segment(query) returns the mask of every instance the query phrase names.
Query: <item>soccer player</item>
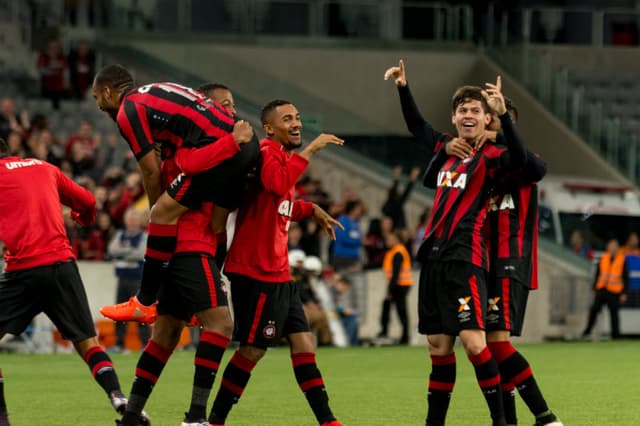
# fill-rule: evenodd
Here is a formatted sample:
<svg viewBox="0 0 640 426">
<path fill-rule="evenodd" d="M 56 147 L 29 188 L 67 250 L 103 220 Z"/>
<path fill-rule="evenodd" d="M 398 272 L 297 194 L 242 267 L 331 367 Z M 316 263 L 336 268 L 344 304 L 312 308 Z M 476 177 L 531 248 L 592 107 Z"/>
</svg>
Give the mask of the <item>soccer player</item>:
<svg viewBox="0 0 640 426">
<path fill-rule="evenodd" d="M 124 412 L 128 400 L 123 395 L 113 363 L 98 342 L 85 291 L 66 233 L 61 212 L 62 204 L 70 206 L 72 219 L 84 226 L 88 226 L 94 221 L 96 213 L 95 200 L 92 194 L 63 175 L 59 169 L 43 161 L 9 156 L 9 148 L 6 142 L 0 139 L 0 220 L 0 234 L 7 248 L 5 255 L 6 267 L 5 272 L 0 278 L 0 338 L 7 333 L 20 335 L 38 312 L 44 312 L 58 329 L 64 338 L 70 340 L 79 354 L 87 364 L 94 378 L 106 393 L 116 411 Z M 141 411 L 137 424 L 148 425 L 148 418 Z"/>
<path fill-rule="evenodd" d="M 406 76 L 406 71 L 404 61 L 400 59 L 398 65 L 388 68 L 383 75 L 385 80 L 392 78 L 397 87 L 403 115 L 407 128 L 417 141 L 426 147 L 429 153 L 426 161 L 428 164 L 433 155 L 438 152 L 441 148 L 446 148 L 446 154 L 457 155 L 464 159 L 471 151 L 469 144 L 464 143 L 461 138 L 453 138 L 451 134 L 442 133 L 434 129 L 430 123 L 426 121 L 420 112 L 411 93 Z M 478 150 L 487 139 L 487 134 L 482 134 L 476 142 Z"/>
<path fill-rule="evenodd" d="M 495 85 L 488 82 L 486 90 L 472 86 L 459 87 L 452 98 L 452 122 L 456 127 L 459 137 L 472 146 L 471 154 L 462 159 L 454 155 L 448 155 L 441 150 L 433 159 L 426 173 L 427 183 L 437 187 L 432 216 L 425 231 L 425 236 L 417 256 L 422 262 L 419 290 L 419 331 L 427 336 L 432 363 L 432 370 L 429 383 L 427 425 L 443 425 L 455 381 L 455 357 L 453 345 L 456 336 L 460 337 L 468 357 L 473 364 L 479 384 L 488 405 L 494 425 L 506 426 L 503 407 L 498 366 L 486 344 L 485 321 L 487 298 L 486 272 L 488 267 L 488 258 L 483 231 L 490 191 L 497 173 L 523 166 L 527 160 L 526 152 L 517 139 L 509 138 L 514 129 L 501 92 L 501 81 L 499 76 Z M 486 127 L 491 121 L 491 111 L 498 113 L 508 147 L 486 144 L 478 150 L 474 144 L 484 135 Z"/>
<path fill-rule="evenodd" d="M 258 155 L 258 142 L 249 123 L 242 121 L 236 122 L 227 110 L 198 91 L 173 83 L 155 83 L 135 88 L 131 74 L 121 65 L 109 65 L 101 70 L 94 79 L 92 91 L 99 108 L 109 114 L 134 153 L 142 173 L 144 186 L 151 206 L 149 236 L 140 291 L 127 302 L 101 309 L 102 314 L 116 320 L 134 320 L 151 323 L 156 315 L 154 303 L 165 272 L 164 266 L 174 252 L 176 243 L 176 224 L 179 217 L 190 208 L 198 208 L 203 201 L 211 201 L 220 207 L 235 208 L 244 187 L 244 177 L 253 166 Z M 155 150 L 161 151 L 163 156 L 175 156 L 175 164 L 181 173 L 163 194 L 161 189 L 160 168 Z"/>
<path fill-rule="evenodd" d="M 546 175 L 547 166 L 543 159 L 527 151 L 527 161 L 525 167 L 500 178 L 496 183 L 490 202 L 487 223 L 489 232 L 490 262 L 488 286 L 488 299 L 486 328 L 488 347 L 498 364 L 501 376 L 505 417 L 508 425 L 516 425 L 515 387 L 536 419 L 535 426 L 562 426 L 556 416 L 549 408 L 534 377 L 528 361 L 511 345 L 510 336 L 521 336 L 529 290 L 537 289 L 537 251 L 538 195 L 536 183 Z M 514 124 L 517 119 L 517 108 L 509 99 L 505 98 L 506 107 Z M 497 125 L 493 130 L 500 131 L 500 120 L 495 120 Z M 509 137 L 520 138 L 515 129 Z"/>
<path fill-rule="evenodd" d="M 206 425 L 206 405 L 220 363 L 233 329 L 227 298 L 215 259 L 216 236 L 211 225 L 215 204 L 207 201 L 181 215 L 177 223 L 177 246 L 166 271 L 167 279 L 160 284 L 157 309 L 158 317 L 153 332 L 152 338 L 139 359 L 129 405 L 119 425 L 138 425 L 137 420 L 157 381 L 177 344 L 185 322 L 195 315 L 203 330 L 198 343 L 194 359 L 195 369 L 190 407 L 181 426 L 197 426 Z M 176 157 L 168 152 L 163 156 L 161 189 L 166 188 L 180 173 Z"/>
<path fill-rule="evenodd" d="M 319 424 L 326 426 L 340 426 L 331 411 L 322 377 L 316 365 L 313 339 L 303 310 L 298 288 L 291 280 L 288 261 L 287 234 L 290 223 L 311 216 L 335 240 L 334 226 L 340 224 L 314 203 L 293 200 L 295 183 L 305 170 L 312 155 L 328 145 L 343 145 L 342 140 L 331 134 L 321 134 L 298 154 L 293 152 L 301 146 L 301 122 L 298 110 L 288 101 L 274 100 L 262 109 L 261 118 L 267 138 L 261 141 L 262 166 L 259 172 L 259 182 L 249 191 L 238 210 L 235 235 L 225 262 L 224 270 L 231 283 L 233 299 L 235 327 L 235 339 L 241 343 L 223 373 L 222 383 L 214 402 L 208 421 L 213 425 L 223 425 L 232 407 L 242 395 L 255 365 L 265 354 L 268 347 L 278 343 L 282 336 L 288 339 L 295 377 Z"/>
</svg>

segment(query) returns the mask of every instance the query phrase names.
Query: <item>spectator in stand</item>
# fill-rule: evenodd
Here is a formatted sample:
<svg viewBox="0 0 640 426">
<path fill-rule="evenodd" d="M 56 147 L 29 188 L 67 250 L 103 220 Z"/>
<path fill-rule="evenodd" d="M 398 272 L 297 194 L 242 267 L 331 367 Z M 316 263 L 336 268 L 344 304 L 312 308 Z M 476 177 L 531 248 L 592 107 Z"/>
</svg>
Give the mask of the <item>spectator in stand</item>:
<svg viewBox="0 0 640 426">
<path fill-rule="evenodd" d="M 397 166 L 393 168 L 394 179 L 393 184 L 388 193 L 388 197 L 382 208 L 383 215 L 390 217 L 393 222 L 393 229 L 401 229 L 406 227 L 406 216 L 404 210 L 404 206 L 413 188 L 415 182 L 420 172 L 420 169 L 416 167 L 411 169 L 408 182 L 402 194 L 401 195 L 398 187 L 400 178 L 402 174 L 402 166 Z"/>
<path fill-rule="evenodd" d="M 75 99 L 81 100 L 85 98 L 86 93 L 92 84 L 95 71 L 95 54 L 86 41 L 80 41 L 75 48 L 70 52 L 68 60 L 72 95 Z"/>
<path fill-rule="evenodd" d="M 34 157 L 38 159 L 46 161 L 54 165 L 59 166 L 61 161 L 60 150 L 60 146 L 54 138 L 52 133 L 49 129 L 45 128 L 41 130 L 32 132 L 27 142 L 28 151 L 27 152 L 27 157 Z"/>
<path fill-rule="evenodd" d="M 59 109 L 60 99 L 66 96 L 68 89 L 68 64 L 67 59 L 62 50 L 60 42 L 55 39 L 48 41 L 46 49 L 40 52 L 37 61 L 37 67 L 41 77 L 41 86 L 42 96 L 51 100 L 54 109 Z"/>
<path fill-rule="evenodd" d="M 385 237 L 386 233 L 391 232 L 393 228 L 393 221 L 388 217 L 383 217 L 382 219 L 374 218 L 370 221 L 368 231 L 365 240 L 364 245 L 367 257 L 367 262 L 364 269 L 373 269 L 380 268 L 387 248 L 385 242 Z"/>
<path fill-rule="evenodd" d="M 430 218 L 431 214 L 431 206 L 425 208 L 424 212 L 419 216 L 418 224 L 416 225 L 416 229 L 414 234 L 413 243 L 412 254 L 414 259 L 415 259 L 420 245 L 423 239 L 427 224 Z"/>
<path fill-rule="evenodd" d="M 364 212 L 364 205 L 359 199 L 346 202 L 345 211 L 338 219 L 344 230 L 336 229 L 336 239 L 333 246 L 333 266 L 335 270 L 347 276 L 352 286 L 352 290 L 350 294 L 353 298 L 352 304 L 360 315 L 364 315 L 366 311 L 367 299 L 366 282 L 366 278 L 362 271 L 363 267 L 360 257 L 363 245 L 363 235 L 360 223 L 360 219 Z"/>
<path fill-rule="evenodd" d="M 108 213 L 107 205 L 108 195 L 108 189 L 104 186 L 96 186 L 93 192 L 96 200 L 96 208 L 97 212 L 105 211 Z"/>
<path fill-rule="evenodd" d="M 131 296 L 136 294 L 142 274 L 142 268 L 148 235 L 143 228 L 143 213 L 133 208 L 129 208 L 124 215 L 124 229 L 118 230 L 109 243 L 108 250 L 109 257 L 113 260 L 118 281 L 116 299 L 116 304 L 128 300 Z M 124 343 L 126 323 L 122 322 L 116 322 L 116 350 L 124 348 Z M 139 338 L 144 348 L 150 336 L 149 327 L 141 324 L 139 328 Z"/>
<path fill-rule="evenodd" d="M 65 148 L 65 156 L 70 157 L 76 144 L 82 145 L 86 148 L 85 150 L 91 157 L 95 157 L 95 151 L 98 145 L 94 139 L 93 128 L 91 123 L 87 120 L 81 120 L 80 124 L 75 134 L 70 137 L 66 143 Z"/>
<path fill-rule="evenodd" d="M 570 238 L 570 247 L 573 252 L 591 261 L 594 261 L 594 256 L 593 251 L 589 245 L 585 240 L 582 231 L 578 229 L 572 231 Z"/>
<path fill-rule="evenodd" d="M 67 237 L 69 241 L 71 249 L 73 253 L 76 258 L 80 258 L 80 256 L 82 241 L 80 230 L 80 227 L 76 223 L 70 216 L 68 210 L 63 210 L 64 222 L 65 229 Z"/>
<path fill-rule="evenodd" d="M 302 235 L 300 241 L 300 247 L 308 256 L 320 256 L 321 249 L 320 244 L 320 240 L 322 236 L 320 228 L 315 221 L 305 219 L 298 223 L 302 230 Z"/>
<path fill-rule="evenodd" d="M 351 284 L 348 278 L 339 273 L 335 273 L 330 279 L 330 282 L 334 298 L 335 309 L 340 317 L 350 346 L 357 346 L 359 343 L 359 318 L 358 313 L 351 305 L 349 301 L 351 298 L 349 294 L 351 290 Z"/>
<path fill-rule="evenodd" d="M 328 318 L 322 307 L 313 287 L 311 280 L 322 273 L 322 263 L 319 258 L 312 256 L 308 257 L 300 250 L 294 250 L 289 252 L 289 261 L 292 277 L 292 281 L 298 286 L 305 316 L 314 335 L 317 345 L 325 346 L 332 344 L 332 338 L 328 323 Z"/>
<path fill-rule="evenodd" d="M 0 104 L 0 138 L 7 140 L 11 132 L 15 132 L 19 135 L 22 136 L 30 127 L 28 115 L 26 111 L 23 111 L 19 116 L 15 110 L 15 104 L 12 98 L 3 98 Z"/>
<path fill-rule="evenodd" d="M 288 250 L 299 250 L 303 252 L 305 251 L 301 249 L 300 243 L 302 236 L 302 230 L 300 226 L 296 221 L 290 224 L 288 235 Z"/>
<path fill-rule="evenodd" d="M 115 232 L 110 216 L 107 212 L 102 211 L 97 213 L 96 223 L 90 230 L 87 236 L 82 240 L 81 258 L 84 260 L 92 260 L 101 261 L 105 260 L 107 252 L 107 245 L 112 238 Z"/>
<path fill-rule="evenodd" d="M 9 148 L 11 156 L 16 156 L 20 158 L 24 158 L 28 155 L 26 150 L 20 134 L 17 132 L 13 131 L 8 134 L 7 141 Z"/>
</svg>

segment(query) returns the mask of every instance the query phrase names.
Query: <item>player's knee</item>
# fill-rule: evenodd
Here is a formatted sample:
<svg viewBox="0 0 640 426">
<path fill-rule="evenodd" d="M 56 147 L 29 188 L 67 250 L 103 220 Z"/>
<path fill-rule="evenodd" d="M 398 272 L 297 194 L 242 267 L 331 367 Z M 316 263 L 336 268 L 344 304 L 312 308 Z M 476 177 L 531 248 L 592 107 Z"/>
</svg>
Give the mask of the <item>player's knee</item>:
<svg viewBox="0 0 640 426">
<path fill-rule="evenodd" d="M 210 309 L 196 314 L 197 317 L 204 329 L 212 331 L 230 338 L 233 332 L 234 326 L 229 310 L 225 307 Z"/>
<path fill-rule="evenodd" d="M 246 358 L 256 363 L 265 355 L 266 351 L 265 349 L 247 345 L 242 345 L 238 350 L 239 353 Z"/>
</svg>

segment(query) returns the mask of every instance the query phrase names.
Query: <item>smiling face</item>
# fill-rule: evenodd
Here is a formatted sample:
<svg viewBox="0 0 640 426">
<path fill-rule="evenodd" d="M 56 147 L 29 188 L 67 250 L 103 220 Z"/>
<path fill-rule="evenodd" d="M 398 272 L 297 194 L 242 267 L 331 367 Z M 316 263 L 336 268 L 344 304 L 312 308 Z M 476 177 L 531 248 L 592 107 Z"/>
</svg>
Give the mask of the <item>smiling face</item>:
<svg viewBox="0 0 640 426">
<path fill-rule="evenodd" d="M 457 128 L 458 136 L 469 141 L 473 141 L 483 133 L 486 127 L 491 121 L 491 114 L 485 111 L 483 102 L 473 99 L 466 99 L 456 106 L 452 116 L 452 122 Z"/>
<path fill-rule="evenodd" d="M 269 138 L 282 144 L 286 150 L 292 150 L 300 147 L 302 143 L 301 133 L 302 127 L 300 118 L 300 114 L 295 106 L 291 104 L 284 104 L 276 107 L 268 115 L 263 126 L 266 133 Z"/>
</svg>

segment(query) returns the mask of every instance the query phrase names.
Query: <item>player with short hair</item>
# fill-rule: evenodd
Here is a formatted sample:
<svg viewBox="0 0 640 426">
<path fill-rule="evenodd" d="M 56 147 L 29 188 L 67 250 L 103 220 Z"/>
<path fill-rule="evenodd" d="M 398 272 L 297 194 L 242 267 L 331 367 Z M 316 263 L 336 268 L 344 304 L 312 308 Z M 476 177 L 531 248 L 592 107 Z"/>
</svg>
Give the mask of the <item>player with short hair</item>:
<svg viewBox="0 0 640 426">
<path fill-rule="evenodd" d="M 496 361 L 487 347 L 485 334 L 487 293 L 486 272 L 489 265 L 483 231 L 491 187 L 498 174 L 524 165 L 527 160 L 526 152 L 517 139 L 509 138 L 514 129 L 501 92 L 501 80 L 499 76 L 496 85 L 487 83 L 485 90 L 474 86 L 461 86 L 454 94 L 452 104 L 452 122 L 456 127 L 459 137 L 472 147 L 471 154 L 463 158 L 440 151 L 433 159 L 426 173 L 426 183 L 437 188 L 432 217 L 428 224 L 417 257 L 424 263 L 420 274 L 419 301 L 419 331 L 427 336 L 432 363 L 429 385 L 427 425 L 443 425 L 455 381 L 456 362 L 453 347 L 455 336 L 459 336 L 476 373 L 477 379 L 489 407 L 494 425 L 506 426 L 500 387 L 500 375 Z M 491 111 L 498 113 L 508 143 L 507 147 L 487 143 L 478 149 L 475 145 L 491 121 Z"/>
<path fill-rule="evenodd" d="M 295 183 L 304 172 L 312 155 L 329 145 L 342 145 L 343 141 L 333 135 L 321 134 L 298 154 L 294 151 L 302 145 L 300 113 L 289 101 L 276 100 L 267 104 L 262 110 L 261 119 L 268 138 L 260 141 L 262 164 L 257 176 L 258 182 L 250 188 L 238 210 L 235 235 L 225 261 L 224 271 L 231 283 L 233 299 L 235 327 L 234 336 L 240 343 L 224 372 L 221 386 L 214 401 L 208 421 L 213 425 L 223 425 L 232 407 L 242 395 L 255 365 L 265 354 L 268 347 L 278 343 L 281 337 L 286 337 L 289 343 L 295 376 L 319 424 L 326 426 L 340 426 L 330 409 L 324 383 L 316 364 L 313 339 L 303 310 L 298 288 L 291 280 L 288 259 L 288 230 L 290 222 L 312 217 L 335 240 L 334 226 L 340 224 L 318 206 L 312 203 L 293 199 Z"/>
<path fill-rule="evenodd" d="M 70 340 L 79 354 L 88 365 L 95 380 L 103 388 L 117 412 L 124 412 L 128 400 L 123 395 L 113 363 L 98 342 L 85 291 L 66 233 L 62 213 L 62 204 L 71 207 L 71 217 L 83 226 L 88 226 L 95 220 L 96 212 L 95 199 L 91 193 L 62 174 L 60 170 L 48 163 L 35 159 L 23 159 L 10 155 L 7 143 L 0 139 L 0 220 L 0 234 L 7 249 L 5 256 L 6 266 L 4 274 L 0 278 L 0 338 L 7 333 L 20 335 L 38 313 L 44 312 L 58 329 L 64 338 Z M 140 411 L 137 424 L 144 425 L 150 424 L 147 415 Z M 6 416 L 6 407 L 0 407 L 0 417 Z"/>
<path fill-rule="evenodd" d="M 175 83 L 154 83 L 136 87 L 128 70 L 120 65 L 108 65 L 95 76 L 92 90 L 98 106 L 112 117 L 135 155 L 142 173 L 144 186 L 151 206 L 149 236 L 140 291 L 126 303 L 102 308 L 102 314 L 116 320 L 135 320 L 152 323 L 155 315 L 153 304 L 165 273 L 164 268 L 175 249 L 178 217 L 192 207 L 198 209 L 202 202 L 211 201 L 220 207 L 235 208 L 244 187 L 244 177 L 255 164 L 258 154 L 258 142 L 249 123 L 235 120 L 227 110 L 198 91 Z M 175 165 L 181 173 L 163 194 L 161 187 L 160 168 L 155 150 L 160 151 L 163 157 L 175 157 Z"/>
<path fill-rule="evenodd" d="M 527 162 L 523 168 L 501 177 L 496 183 L 490 200 L 487 222 L 490 265 L 488 282 L 487 339 L 489 349 L 498 363 L 501 376 L 505 417 L 508 425 L 516 425 L 515 387 L 536 419 L 535 426 L 562 426 L 556 416 L 549 408 L 534 377 L 528 361 L 511 345 L 510 336 L 521 336 L 529 290 L 538 289 L 538 265 L 537 250 L 538 228 L 538 198 L 537 183 L 546 175 L 547 165 L 539 156 L 527 151 Z M 515 124 L 518 116 L 517 108 L 511 100 L 505 97 L 505 105 Z M 496 116 L 494 131 L 500 131 L 500 122 Z M 510 137 L 520 138 L 515 128 Z"/>
</svg>

